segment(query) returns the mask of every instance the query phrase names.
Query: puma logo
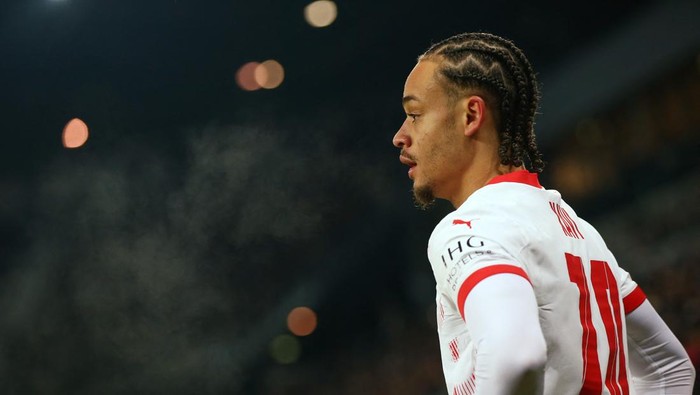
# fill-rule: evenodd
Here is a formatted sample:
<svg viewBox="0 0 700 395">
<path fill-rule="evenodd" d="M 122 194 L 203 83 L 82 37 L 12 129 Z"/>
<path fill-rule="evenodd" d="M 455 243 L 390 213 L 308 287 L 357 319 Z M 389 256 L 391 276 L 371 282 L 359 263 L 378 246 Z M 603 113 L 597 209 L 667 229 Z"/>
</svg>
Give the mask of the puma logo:
<svg viewBox="0 0 700 395">
<path fill-rule="evenodd" d="M 452 223 L 454 225 L 458 225 L 463 224 L 468 226 L 470 230 L 472 227 L 471 223 L 474 219 L 466 221 L 458 219 L 454 219 Z"/>
</svg>

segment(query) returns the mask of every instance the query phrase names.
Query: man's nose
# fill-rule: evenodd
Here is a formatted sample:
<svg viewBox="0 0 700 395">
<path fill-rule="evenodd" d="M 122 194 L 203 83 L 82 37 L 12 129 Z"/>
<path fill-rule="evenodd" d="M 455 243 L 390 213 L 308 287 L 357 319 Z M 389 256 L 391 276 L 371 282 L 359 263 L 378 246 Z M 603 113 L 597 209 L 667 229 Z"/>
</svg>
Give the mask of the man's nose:
<svg viewBox="0 0 700 395">
<path fill-rule="evenodd" d="M 402 124 L 402 125 L 399 129 L 394 136 L 392 140 L 393 145 L 398 148 L 402 148 L 406 146 L 410 146 L 410 140 L 409 136 L 405 133 L 404 128 L 404 124 Z"/>
</svg>

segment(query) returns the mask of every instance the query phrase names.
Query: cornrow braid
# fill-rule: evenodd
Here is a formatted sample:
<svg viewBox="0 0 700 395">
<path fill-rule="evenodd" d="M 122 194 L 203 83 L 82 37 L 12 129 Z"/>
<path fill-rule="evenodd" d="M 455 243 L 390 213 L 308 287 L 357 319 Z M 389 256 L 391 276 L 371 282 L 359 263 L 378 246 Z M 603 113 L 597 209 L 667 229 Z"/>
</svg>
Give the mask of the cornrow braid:
<svg viewBox="0 0 700 395">
<path fill-rule="evenodd" d="M 522 51 L 509 40 L 487 33 L 464 33 L 449 38 L 431 46 L 419 59 L 436 59 L 440 61 L 439 72 L 446 82 L 448 93 L 453 97 L 459 97 L 466 90 L 476 90 L 480 92 L 489 106 L 495 109 L 494 118 L 499 135 L 499 156 L 502 164 L 507 165 L 520 166 L 524 165 L 532 171 L 541 172 L 544 167 L 542 156 L 537 147 L 534 130 L 534 119 L 539 99 L 539 90 L 535 74 L 531 65 Z"/>
</svg>

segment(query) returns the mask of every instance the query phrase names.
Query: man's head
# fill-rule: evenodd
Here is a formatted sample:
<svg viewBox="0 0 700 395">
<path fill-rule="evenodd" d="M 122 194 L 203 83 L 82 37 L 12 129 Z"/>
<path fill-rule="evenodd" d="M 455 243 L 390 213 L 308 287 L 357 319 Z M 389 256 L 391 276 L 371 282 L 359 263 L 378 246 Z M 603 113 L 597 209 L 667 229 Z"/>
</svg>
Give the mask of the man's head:
<svg viewBox="0 0 700 395">
<path fill-rule="evenodd" d="M 496 171 L 500 167 L 515 168 L 526 166 L 534 171 L 540 172 L 544 165 L 536 146 L 533 126 L 539 95 L 537 82 L 531 66 L 520 49 L 508 40 L 487 33 L 465 33 L 447 39 L 432 46 L 422 55 L 406 81 L 403 101 L 407 117 L 392 141 L 401 149 L 402 162 L 411 166 L 408 174 L 414 181 L 414 194 L 418 204 L 425 207 L 436 197 L 450 199 L 454 204 L 466 174 L 475 172 Z"/>
</svg>

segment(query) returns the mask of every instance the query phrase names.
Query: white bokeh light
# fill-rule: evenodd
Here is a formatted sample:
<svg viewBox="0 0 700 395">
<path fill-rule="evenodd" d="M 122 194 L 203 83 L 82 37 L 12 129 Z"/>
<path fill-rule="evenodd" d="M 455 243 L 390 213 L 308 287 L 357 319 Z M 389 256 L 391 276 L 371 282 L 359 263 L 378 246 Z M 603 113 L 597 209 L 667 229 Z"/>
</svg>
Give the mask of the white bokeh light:
<svg viewBox="0 0 700 395">
<path fill-rule="evenodd" d="M 324 27 L 328 26 L 334 22 L 337 16 L 337 6 L 333 1 L 327 0 L 318 0 L 307 5 L 304 10 L 304 15 L 307 22 L 314 27 Z"/>
</svg>

